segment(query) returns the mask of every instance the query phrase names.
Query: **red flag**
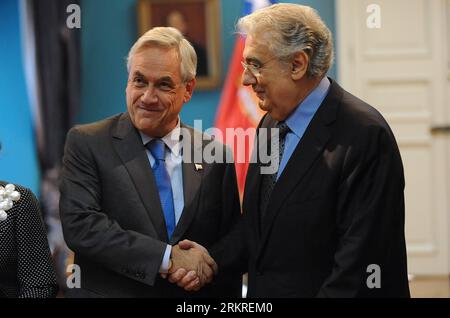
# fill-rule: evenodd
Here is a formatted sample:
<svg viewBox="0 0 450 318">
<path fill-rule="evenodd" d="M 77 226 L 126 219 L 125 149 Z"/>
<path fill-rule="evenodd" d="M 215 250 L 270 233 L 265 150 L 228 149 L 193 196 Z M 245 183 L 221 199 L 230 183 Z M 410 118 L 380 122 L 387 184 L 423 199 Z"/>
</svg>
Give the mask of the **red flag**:
<svg viewBox="0 0 450 318">
<path fill-rule="evenodd" d="M 258 108 L 258 99 L 251 88 L 242 85 L 242 78 L 243 68 L 241 64 L 245 40 L 242 36 L 238 36 L 232 57 L 227 78 L 223 90 L 215 121 L 215 127 L 221 130 L 224 137 L 224 141 L 233 148 L 236 167 L 237 178 L 239 190 L 241 197 L 243 193 L 248 165 L 252 150 L 254 138 L 254 134 L 248 136 L 245 143 L 238 144 L 237 139 L 231 140 L 227 140 L 226 135 L 226 128 L 240 128 L 244 129 L 256 127 L 264 113 Z"/>
</svg>

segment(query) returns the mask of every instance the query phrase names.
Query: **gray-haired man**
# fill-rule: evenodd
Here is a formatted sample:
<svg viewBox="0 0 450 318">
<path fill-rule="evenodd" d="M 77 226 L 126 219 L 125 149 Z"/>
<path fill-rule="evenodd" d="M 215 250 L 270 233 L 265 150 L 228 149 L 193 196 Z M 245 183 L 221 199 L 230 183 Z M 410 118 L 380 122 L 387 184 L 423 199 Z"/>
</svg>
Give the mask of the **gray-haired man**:
<svg viewBox="0 0 450 318">
<path fill-rule="evenodd" d="M 333 80 L 325 76 L 333 61 L 332 35 L 315 11 L 310 7 L 291 4 L 278 4 L 257 11 L 237 22 L 239 30 L 246 35 L 243 63 L 244 70 L 243 83 L 252 87 L 259 98 L 259 107 L 267 112 L 257 128 L 279 128 L 280 165 L 276 174 L 264 175 L 260 173 L 260 163 L 250 164 L 247 176 L 243 205 L 243 220 L 223 241 L 209 250 L 221 270 L 234 267 L 248 273 L 248 297 L 409 297 L 404 229 L 404 176 L 400 153 L 391 129 L 377 110 L 344 90 Z M 176 282 L 182 275 L 175 272 L 170 279 Z M 191 242 L 181 242 L 183 248 L 196 245 Z"/>
</svg>

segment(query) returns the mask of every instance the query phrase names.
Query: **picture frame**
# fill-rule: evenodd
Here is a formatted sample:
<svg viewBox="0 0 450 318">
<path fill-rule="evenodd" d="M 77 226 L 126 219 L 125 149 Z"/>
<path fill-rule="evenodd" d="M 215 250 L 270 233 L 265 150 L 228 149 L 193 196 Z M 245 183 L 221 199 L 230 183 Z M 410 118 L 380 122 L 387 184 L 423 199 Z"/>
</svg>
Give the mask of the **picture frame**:
<svg viewBox="0 0 450 318">
<path fill-rule="evenodd" d="M 220 85 L 222 68 L 221 67 L 220 15 L 219 0 L 139 0 L 137 5 L 138 25 L 139 36 L 143 34 L 151 28 L 157 26 L 173 26 L 180 30 L 191 43 L 196 51 L 198 60 L 197 73 L 196 77 L 197 81 L 196 88 L 201 90 L 214 89 Z"/>
</svg>

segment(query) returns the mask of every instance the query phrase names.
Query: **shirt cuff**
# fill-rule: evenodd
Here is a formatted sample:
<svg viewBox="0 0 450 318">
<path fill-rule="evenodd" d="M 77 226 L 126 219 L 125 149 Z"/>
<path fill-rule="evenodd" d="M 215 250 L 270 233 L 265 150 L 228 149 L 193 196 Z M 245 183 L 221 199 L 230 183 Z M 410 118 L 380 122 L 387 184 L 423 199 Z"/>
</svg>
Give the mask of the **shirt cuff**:
<svg viewBox="0 0 450 318">
<path fill-rule="evenodd" d="M 168 271 L 169 264 L 171 252 L 172 247 L 171 245 L 167 245 L 166 248 L 162 262 L 160 268 L 159 272 L 162 273 L 167 273 Z"/>
</svg>

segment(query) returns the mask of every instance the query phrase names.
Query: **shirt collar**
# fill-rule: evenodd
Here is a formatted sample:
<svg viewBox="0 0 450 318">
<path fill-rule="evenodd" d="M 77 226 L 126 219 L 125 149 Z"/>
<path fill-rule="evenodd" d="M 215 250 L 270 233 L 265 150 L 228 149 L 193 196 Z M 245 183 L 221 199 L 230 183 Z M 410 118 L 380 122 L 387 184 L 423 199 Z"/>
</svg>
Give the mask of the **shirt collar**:
<svg viewBox="0 0 450 318">
<path fill-rule="evenodd" d="M 161 139 L 171 151 L 173 155 L 178 157 L 180 155 L 182 144 L 180 141 L 181 130 L 180 125 L 180 118 L 178 117 L 177 125 L 176 126 L 173 130 L 163 137 Z M 147 135 L 140 131 L 139 131 L 142 141 L 142 142 L 145 146 L 148 142 L 156 138 Z"/>
<path fill-rule="evenodd" d="M 300 138 L 303 135 L 304 131 L 302 128 L 302 123 L 306 120 L 310 120 L 314 115 L 326 96 L 330 87 L 330 83 L 329 79 L 325 76 L 320 82 L 318 86 L 300 103 L 294 111 L 285 121 L 288 126 L 292 132 Z"/>
</svg>

